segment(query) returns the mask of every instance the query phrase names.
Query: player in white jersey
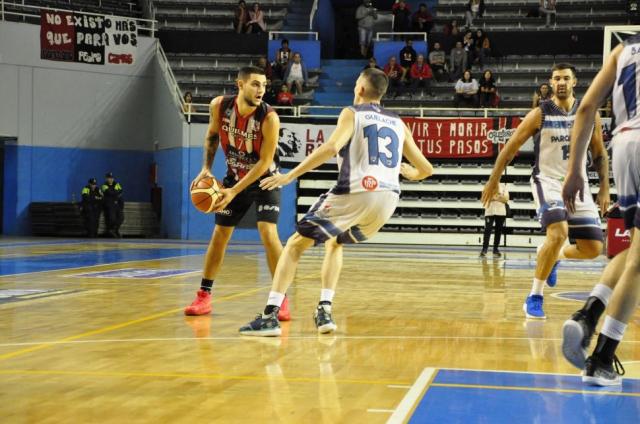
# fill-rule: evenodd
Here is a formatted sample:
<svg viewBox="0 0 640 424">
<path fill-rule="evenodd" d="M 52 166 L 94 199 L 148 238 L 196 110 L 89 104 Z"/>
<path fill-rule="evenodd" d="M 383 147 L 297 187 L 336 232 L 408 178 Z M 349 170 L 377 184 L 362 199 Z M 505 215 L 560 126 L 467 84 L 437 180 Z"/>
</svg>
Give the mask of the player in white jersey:
<svg viewBox="0 0 640 424">
<path fill-rule="evenodd" d="M 631 229 L 632 238 L 630 247 L 613 258 L 604 271 L 600 281 L 593 289 L 583 308 L 576 312 L 563 326 L 563 352 L 567 360 L 583 371 L 583 381 L 588 384 L 599 385 L 620 385 L 624 369 L 614 354 L 640 299 L 640 208 L 640 117 L 638 113 L 640 105 L 640 35 L 635 35 L 614 49 L 588 90 L 577 113 L 571 141 L 571 158 L 563 190 L 563 197 L 568 209 L 573 211 L 576 194 L 581 199 L 586 195 L 580 183 L 583 177 L 583 169 L 573 158 L 584 154 L 595 112 L 612 91 L 615 117 L 617 124 L 612 143 L 612 166 L 620 208 L 624 213 L 625 228 Z M 587 359 L 587 349 L 598 321 L 605 309 L 607 313 L 592 355 Z"/>
<path fill-rule="evenodd" d="M 553 67 L 550 81 L 554 94 L 551 100 L 545 101 L 528 113 L 498 156 L 493 171 L 482 192 L 482 202 L 486 205 L 497 191 L 500 178 L 506 167 L 529 137 L 534 137 L 534 153 L 536 157 L 531 179 L 533 195 L 542 227 L 546 234 L 544 243 L 538 248 L 536 266 L 532 288 L 523 305 L 526 318 L 542 319 L 546 318 L 543 308 L 543 285 L 556 286 L 555 271 L 558 260 L 566 258 L 577 259 L 589 259 L 597 257 L 602 251 L 603 239 L 598 212 L 592 198 L 588 195 L 570 214 L 566 209 L 561 197 L 562 182 L 566 174 L 570 135 L 578 100 L 574 97 L 573 90 L 577 82 L 574 68 L 567 64 L 558 64 Z M 597 199 L 602 211 L 606 211 L 609 202 L 608 157 L 603 143 L 600 119 L 594 112 L 595 128 L 590 138 L 590 145 L 593 161 L 599 174 L 600 188 Z M 586 168 L 586 154 L 579 158 L 579 163 Z M 582 182 L 584 189 L 589 190 L 588 181 L 585 176 Z M 575 244 L 564 245 L 567 238 L 575 240 Z"/>
<path fill-rule="evenodd" d="M 342 244 L 361 242 L 374 235 L 393 214 L 399 199 L 399 173 L 411 180 L 419 180 L 431 176 L 433 168 L 417 147 L 408 128 L 396 114 L 385 110 L 379 105 L 388 85 L 388 78 L 381 70 L 371 68 L 363 71 L 357 80 L 354 91 L 354 105 L 342 110 L 335 130 L 328 141 L 287 174 L 277 174 L 262 181 L 261 186 L 269 190 L 291 183 L 298 177 L 322 164 L 338 154 L 339 177 L 336 185 L 327 193 L 322 195 L 298 223 L 296 233 L 289 239 L 279 260 L 264 313 L 257 316 L 255 320 L 240 328 L 241 335 L 276 336 L 281 334 L 277 313 L 288 287 L 293 281 L 299 260 L 304 251 L 315 244 L 325 243 L 325 254 L 321 275 L 322 286 L 320 300 L 314 315 L 316 327 L 321 334 L 334 331 L 337 327 L 332 318 L 332 303 L 342 264 Z M 403 155 L 413 166 L 400 162 Z"/>
</svg>

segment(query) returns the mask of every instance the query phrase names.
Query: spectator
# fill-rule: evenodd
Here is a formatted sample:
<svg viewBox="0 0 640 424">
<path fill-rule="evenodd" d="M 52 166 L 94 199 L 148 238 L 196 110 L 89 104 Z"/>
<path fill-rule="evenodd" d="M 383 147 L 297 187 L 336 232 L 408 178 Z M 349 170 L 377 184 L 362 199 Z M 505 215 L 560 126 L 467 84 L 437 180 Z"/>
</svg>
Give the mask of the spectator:
<svg viewBox="0 0 640 424">
<path fill-rule="evenodd" d="M 539 106 L 540 102 L 550 100 L 553 94 L 550 85 L 547 83 L 542 83 L 539 87 L 534 93 L 532 103 L 532 108 L 535 108 Z"/>
<path fill-rule="evenodd" d="M 260 6 L 257 2 L 253 4 L 252 10 L 249 11 L 249 20 L 247 23 L 247 33 L 260 33 L 266 31 L 266 25 L 264 21 L 264 14 L 262 10 L 260 10 Z"/>
<path fill-rule="evenodd" d="M 442 50 L 439 42 L 435 42 L 433 46 L 433 50 L 429 54 L 429 63 L 434 74 L 436 81 L 441 82 L 448 81 L 449 77 L 446 68 L 446 56 L 444 51 Z"/>
<path fill-rule="evenodd" d="M 451 50 L 450 57 L 450 69 L 449 67 L 451 81 L 455 81 L 462 77 L 463 73 L 467 68 L 467 54 L 463 47 L 462 41 L 458 41 L 455 48 Z"/>
<path fill-rule="evenodd" d="M 473 35 L 471 31 L 467 31 L 463 39 L 463 45 L 467 58 L 467 63 L 470 69 L 473 65 L 476 59 L 475 48 L 475 41 Z"/>
<path fill-rule="evenodd" d="M 480 68 L 483 68 L 486 61 L 491 55 L 491 46 L 490 41 L 487 35 L 480 29 L 476 30 L 475 43 L 475 47 L 474 51 L 475 53 L 475 57 L 478 61 Z"/>
<path fill-rule="evenodd" d="M 441 40 L 443 49 L 446 53 L 450 53 L 450 52 L 457 42 L 462 40 L 460 34 L 459 29 L 457 25 L 457 21 L 454 20 L 444 26 L 443 31 L 443 35 Z"/>
<path fill-rule="evenodd" d="M 270 63 L 268 62 L 266 57 L 261 55 L 258 59 L 256 66 L 259 68 L 264 70 L 265 76 L 269 85 L 273 79 L 273 70 Z"/>
<path fill-rule="evenodd" d="M 293 59 L 289 63 L 284 77 L 284 81 L 287 85 L 290 92 L 292 92 L 292 85 L 295 84 L 296 88 L 296 93 L 300 95 L 303 91 L 303 87 L 308 83 L 308 75 L 307 70 L 301 58 L 301 54 L 297 52 L 293 54 Z"/>
<path fill-rule="evenodd" d="M 433 27 L 433 17 L 426 4 L 425 3 L 421 3 L 417 12 L 414 13 L 413 18 L 413 27 L 414 31 L 430 33 Z"/>
<path fill-rule="evenodd" d="M 82 189 L 82 211 L 86 231 L 89 238 L 93 238 L 97 237 L 98 233 L 99 220 L 102 207 L 103 195 L 97 184 L 96 178 L 91 178 L 86 186 Z"/>
<path fill-rule="evenodd" d="M 458 80 L 455 86 L 455 91 L 456 91 L 454 104 L 457 109 L 462 103 L 468 107 L 477 107 L 478 103 L 478 84 L 476 80 L 472 78 L 470 70 L 465 70 L 461 79 Z"/>
<path fill-rule="evenodd" d="M 393 32 L 408 32 L 410 29 L 410 24 L 411 12 L 409 6 L 405 2 L 405 0 L 397 0 L 392 7 L 392 13 L 394 17 L 393 24 Z"/>
<path fill-rule="evenodd" d="M 272 105 L 276 103 L 276 95 L 274 91 L 273 85 L 273 81 L 269 79 L 267 79 L 266 84 L 265 91 L 262 98 L 263 101 L 270 105 Z"/>
<path fill-rule="evenodd" d="M 371 43 L 373 32 L 373 26 L 378 17 L 376 8 L 373 7 L 372 0 L 363 0 L 363 3 L 356 10 L 356 15 L 361 53 L 362 57 L 367 57 Z"/>
<path fill-rule="evenodd" d="M 450 35 L 452 35 L 455 31 L 457 36 L 459 33 L 459 28 L 457 22 L 457 20 L 452 20 L 452 21 L 444 25 L 443 29 L 443 33 L 445 36 Z"/>
<path fill-rule="evenodd" d="M 122 195 L 123 193 L 122 187 L 114 178 L 113 173 L 109 172 L 105 175 L 106 179 L 101 188 L 103 194 L 104 208 L 105 213 L 106 235 L 115 238 L 120 238 L 119 229 L 124 219 L 124 204 Z"/>
<path fill-rule="evenodd" d="M 368 69 L 369 68 L 373 68 L 377 69 L 382 70 L 377 64 L 375 57 L 370 57 L 372 58 L 369 58 L 368 62 L 363 69 L 364 70 Z"/>
<path fill-rule="evenodd" d="M 246 8 L 246 4 L 244 0 L 240 0 L 235 10 L 234 22 L 233 23 L 234 28 L 237 33 L 241 33 L 246 30 L 246 26 L 248 19 L 248 13 Z"/>
<path fill-rule="evenodd" d="M 473 19 L 482 17 L 484 13 L 485 9 L 485 4 L 484 0 L 469 0 L 466 8 L 465 17 L 465 25 L 467 29 L 471 28 L 473 25 Z"/>
<path fill-rule="evenodd" d="M 407 38 L 405 47 L 401 50 L 399 54 L 400 60 L 400 65 L 404 68 L 409 70 L 416 60 L 417 54 L 415 50 L 412 46 L 412 40 Z"/>
<path fill-rule="evenodd" d="M 387 76 L 389 80 L 389 86 L 393 91 L 393 96 L 394 98 L 401 94 L 402 86 L 402 82 L 405 77 L 406 70 L 398 64 L 395 56 L 390 56 L 388 63 L 384 67 L 384 72 Z"/>
<path fill-rule="evenodd" d="M 192 94 L 190 91 L 186 91 L 183 97 L 183 113 L 187 115 L 189 115 L 195 112 L 195 109 L 192 103 Z"/>
<path fill-rule="evenodd" d="M 551 15 L 553 15 L 554 20 L 554 24 L 556 20 L 556 0 L 540 0 L 539 9 L 540 14 L 546 17 L 546 27 L 550 27 Z"/>
<path fill-rule="evenodd" d="M 485 208 L 485 225 L 483 241 L 483 246 L 480 255 L 482 257 L 486 256 L 488 249 L 490 236 L 495 222 L 495 233 L 493 247 L 493 257 L 500 257 L 499 246 L 503 228 L 506 219 L 507 211 L 506 206 L 509 200 L 509 194 L 506 187 L 506 184 L 500 184 L 497 192 Z"/>
<path fill-rule="evenodd" d="M 275 71 L 279 80 L 284 80 L 284 74 L 287 68 L 288 63 L 290 59 L 292 51 L 289 47 L 289 42 L 287 39 L 283 39 L 281 43 L 281 48 L 277 51 L 275 61 Z"/>
<path fill-rule="evenodd" d="M 491 70 L 485 70 L 482 78 L 479 84 L 480 92 L 480 107 L 496 107 L 497 90 L 493 76 Z"/>
<path fill-rule="evenodd" d="M 283 107 L 289 107 L 293 108 L 294 99 L 294 95 L 290 91 L 286 84 L 282 84 L 280 91 L 277 96 L 277 105 Z M 292 109 L 285 109 L 282 114 L 291 114 Z"/>
<path fill-rule="evenodd" d="M 431 81 L 433 77 L 432 71 L 429 65 L 425 62 L 424 57 L 421 53 L 417 58 L 416 62 L 411 66 L 410 73 L 411 80 L 410 85 L 412 94 L 419 87 L 424 87 L 429 95 L 430 96 L 435 96 L 431 88 Z"/>
</svg>

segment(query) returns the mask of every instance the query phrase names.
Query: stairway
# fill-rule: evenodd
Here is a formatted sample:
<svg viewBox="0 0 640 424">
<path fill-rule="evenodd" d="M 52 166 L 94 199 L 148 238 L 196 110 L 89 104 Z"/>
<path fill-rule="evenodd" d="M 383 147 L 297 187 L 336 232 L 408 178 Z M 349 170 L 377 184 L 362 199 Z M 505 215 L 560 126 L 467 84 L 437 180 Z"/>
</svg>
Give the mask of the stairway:
<svg viewBox="0 0 640 424">
<path fill-rule="evenodd" d="M 288 9 L 284 25 L 282 30 L 284 31 L 309 32 L 310 14 L 313 3 L 313 0 L 291 0 Z"/>
<path fill-rule="evenodd" d="M 322 61 L 322 66 L 323 72 L 320 77 L 319 81 L 320 85 L 315 94 L 313 104 L 327 106 L 347 106 L 352 105 L 354 96 L 353 91 L 356 79 L 366 63 L 363 59 L 351 59 L 343 60 L 331 59 Z"/>
</svg>

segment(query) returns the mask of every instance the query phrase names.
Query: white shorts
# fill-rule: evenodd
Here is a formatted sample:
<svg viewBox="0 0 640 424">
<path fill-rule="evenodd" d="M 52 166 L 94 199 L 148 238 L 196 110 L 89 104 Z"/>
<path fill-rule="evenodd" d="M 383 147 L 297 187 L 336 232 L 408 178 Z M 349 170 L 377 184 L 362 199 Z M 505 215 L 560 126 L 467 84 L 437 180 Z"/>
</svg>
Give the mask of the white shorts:
<svg viewBox="0 0 640 424">
<path fill-rule="evenodd" d="M 562 197 L 562 189 L 563 183 L 557 179 L 542 175 L 538 175 L 531 178 L 532 192 L 536 206 L 538 218 L 544 231 L 548 225 L 558 222 L 568 221 L 569 239 L 595 240 L 604 241 L 600 218 L 587 181 L 585 181 L 584 192 L 584 201 L 575 200 L 575 214 L 570 214 L 566 209 Z"/>
<path fill-rule="evenodd" d="M 330 192 L 321 195 L 318 200 L 298 223 L 297 228 L 298 233 L 305 237 L 313 239 L 318 243 L 322 243 L 336 236 L 339 243 L 358 243 L 366 240 L 376 234 L 392 215 L 399 201 L 399 195 L 391 191 L 376 191 L 346 194 L 334 194 Z"/>
<path fill-rule="evenodd" d="M 613 138 L 612 145 L 612 169 L 617 191 L 617 197 L 619 206 L 624 215 L 625 227 L 628 229 L 632 227 L 640 228 L 640 130 L 627 130 L 619 133 Z"/>
</svg>

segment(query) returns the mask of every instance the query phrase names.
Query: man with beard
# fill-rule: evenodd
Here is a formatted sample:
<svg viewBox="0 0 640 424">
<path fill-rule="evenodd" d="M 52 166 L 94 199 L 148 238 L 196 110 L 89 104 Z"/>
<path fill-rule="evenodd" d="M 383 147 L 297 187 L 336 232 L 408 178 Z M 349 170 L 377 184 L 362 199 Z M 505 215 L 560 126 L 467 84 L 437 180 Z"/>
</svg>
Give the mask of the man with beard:
<svg viewBox="0 0 640 424">
<path fill-rule="evenodd" d="M 600 255 L 603 244 L 603 236 L 597 207 L 590 195 L 584 197 L 584 201 L 576 201 L 574 211 L 568 212 L 562 199 L 562 184 L 567 172 L 571 130 L 580 101 L 575 98 L 573 90 L 577 82 L 574 66 L 566 64 L 556 64 L 552 69 L 550 83 L 555 94 L 551 100 L 545 101 L 528 113 L 497 158 L 491 175 L 482 192 L 482 202 L 486 205 L 498 190 L 500 177 L 519 149 L 530 137 L 534 137 L 535 163 L 531 179 L 532 190 L 540 222 L 546 233 L 545 242 L 537 249 L 537 260 L 532 289 L 523 306 L 526 318 L 546 319 L 543 309 L 543 285 L 555 286 L 558 261 L 562 259 L 591 259 Z M 599 175 L 600 185 L 597 201 L 602 212 L 606 211 L 609 203 L 609 189 L 608 156 L 603 143 L 600 119 L 597 113 L 594 119 L 595 127 L 590 138 L 590 148 L 594 164 Z M 590 193 L 587 177 L 583 180 L 585 192 Z M 586 169 L 586 154 L 580 159 L 582 169 Z M 568 237 L 576 244 L 564 245 Z"/>
<path fill-rule="evenodd" d="M 205 256 L 203 276 L 196 299 L 185 310 L 185 315 L 205 315 L 211 312 L 211 292 L 214 280 L 221 267 L 227 245 L 236 226 L 251 206 L 255 204 L 258 230 L 263 243 L 270 272 L 274 273 L 282 248 L 276 227 L 279 214 L 280 194 L 279 190 L 270 191 L 262 190 L 259 185 L 262 179 L 274 174 L 279 166 L 276 153 L 280 123 L 277 115 L 271 107 L 262 100 L 268 82 L 263 69 L 250 66 L 240 69 L 237 80 L 238 96 L 218 96 L 211 102 L 209 127 L 205 137 L 203 168 L 193 181 L 192 187 L 203 178 L 212 177 L 211 168 L 217 148 L 221 144 L 226 158 L 227 170 L 220 196 L 214 205 L 215 219 L 215 228 Z M 286 300 L 277 317 L 281 320 L 291 319 Z"/>
</svg>

